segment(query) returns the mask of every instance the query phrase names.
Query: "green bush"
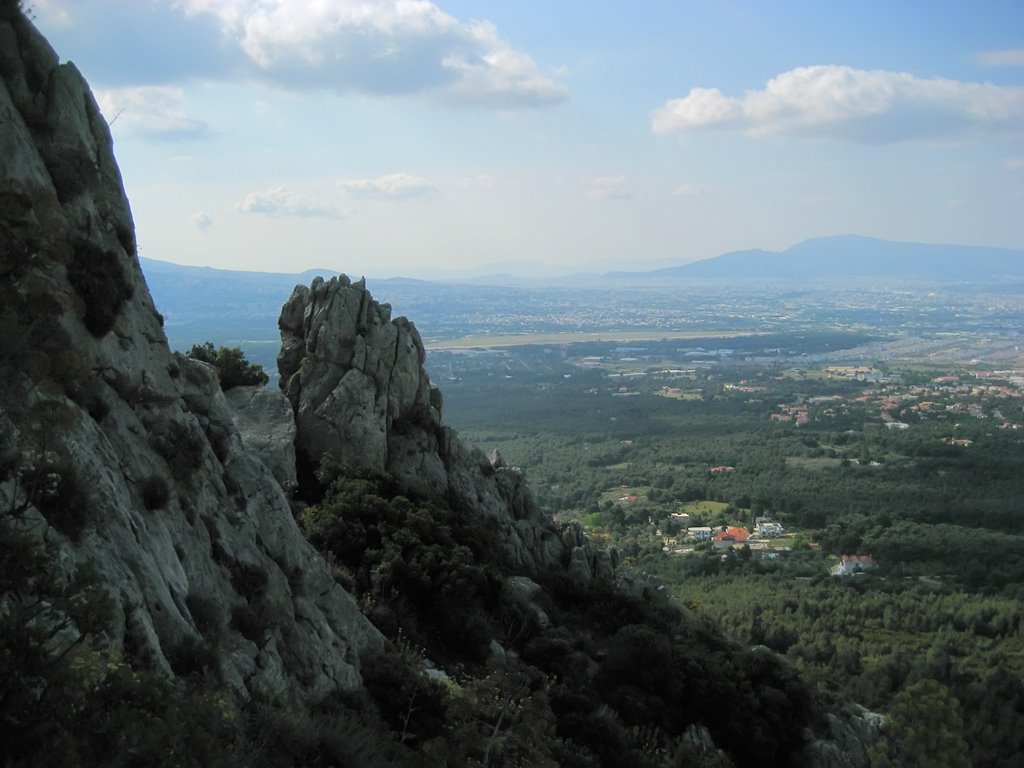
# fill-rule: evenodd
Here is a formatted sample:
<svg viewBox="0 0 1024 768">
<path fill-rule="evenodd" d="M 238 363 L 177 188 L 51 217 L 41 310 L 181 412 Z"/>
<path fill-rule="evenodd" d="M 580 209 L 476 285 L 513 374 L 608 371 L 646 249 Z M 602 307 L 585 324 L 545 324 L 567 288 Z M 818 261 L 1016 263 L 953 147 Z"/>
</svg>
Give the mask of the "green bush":
<svg viewBox="0 0 1024 768">
<path fill-rule="evenodd" d="M 247 361 L 241 349 L 237 347 L 231 348 L 221 346 L 216 350 L 211 342 L 206 342 L 201 345 L 194 345 L 187 353 L 188 357 L 213 365 L 217 370 L 222 389 L 226 391 L 236 386 L 264 385 L 270 380 L 260 365 L 251 363 Z"/>
<path fill-rule="evenodd" d="M 204 453 L 206 443 L 195 424 L 191 430 L 188 425 L 173 421 L 158 429 L 154 428 L 149 435 L 149 443 L 155 451 L 166 460 L 175 478 L 181 480 L 191 477 L 197 469 L 203 465 Z"/>
<path fill-rule="evenodd" d="M 496 569 L 485 561 L 497 548 L 477 523 L 440 503 L 398 495 L 393 480 L 387 476 L 353 477 L 327 460 L 319 478 L 329 488 L 323 502 L 305 508 L 301 519 L 308 539 L 352 574 L 354 591 L 368 606 L 368 615 L 384 632 L 402 629 L 415 644 L 426 647 L 438 660 L 453 656 L 474 663 L 485 661 L 494 632 L 490 616 L 496 613 L 501 584 Z"/>
<path fill-rule="evenodd" d="M 186 604 L 196 627 L 207 640 L 214 641 L 219 637 L 223 624 L 223 618 L 222 613 L 216 601 L 203 595 L 190 592 L 186 598 Z"/>
<path fill-rule="evenodd" d="M 233 606 L 231 612 L 231 626 L 249 641 L 259 644 L 270 624 L 265 617 L 246 603 Z"/>
<path fill-rule="evenodd" d="M 444 690 L 439 684 L 428 679 L 421 670 L 422 660 L 409 652 L 392 649 L 378 655 L 364 658 L 361 671 L 364 684 L 381 718 L 394 732 L 399 733 L 399 742 L 412 746 L 431 738 L 443 731 L 444 715 Z"/>
<path fill-rule="evenodd" d="M 68 277 L 75 291 L 84 303 L 83 321 L 88 331 L 96 338 L 101 338 L 109 332 L 126 301 L 133 296 L 133 288 L 115 251 L 101 249 L 92 242 L 82 240 L 74 244 L 74 254 L 67 267 Z"/>
<path fill-rule="evenodd" d="M 265 591 L 269 581 L 268 575 L 266 571 L 255 565 L 238 561 L 235 561 L 229 565 L 231 583 L 234 590 L 248 601 L 252 601 L 259 598 Z"/>
<path fill-rule="evenodd" d="M 90 511 L 85 490 L 79 480 L 77 470 L 69 463 L 48 461 L 25 468 L 21 478 L 21 482 L 31 503 L 41 511 L 49 524 L 66 536 L 75 541 L 79 540 L 90 515 Z"/>
<path fill-rule="evenodd" d="M 153 511 L 153 510 L 165 508 L 170 498 L 170 491 L 167 483 L 164 478 L 158 475 L 153 475 L 143 481 L 141 491 L 143 502 L 147 510 Z"/>
<path fill-rule="evenodd" d="M 165 656 L 173 671 L 178 677 L 185 678 L 204 675 L 217 670 L 217 657 L 207 641 L 187 634 L 165 651 Z"/>
</svg>

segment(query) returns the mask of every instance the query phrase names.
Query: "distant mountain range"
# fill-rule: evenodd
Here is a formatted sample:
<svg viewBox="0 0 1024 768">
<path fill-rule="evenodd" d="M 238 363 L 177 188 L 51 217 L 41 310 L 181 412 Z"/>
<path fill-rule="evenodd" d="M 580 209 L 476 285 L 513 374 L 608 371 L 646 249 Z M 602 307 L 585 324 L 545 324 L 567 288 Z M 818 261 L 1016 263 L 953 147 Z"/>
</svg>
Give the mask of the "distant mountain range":
<svg viewBox="0 0 1024 768">
<path fill-rule="evenodd" d="M 754 250 L 732 252 L 710 259 L 658 270 L 553 276 L 541 270 L 529 278 L 501 273 L 466 281 L 447 280 L 442 273 L 432 282 L 408 278 L 368 279 L 369 287 L 418 317 L 429 317 L 440 307 L 471 294 L 475 301 L 489 303 L 491 293 L 507 300 L 509 291 L 548 287 L 608 290 L 627 284 L 635 287 L 709 281 L 797 281 L 801 283 L 842 280 L 918 280 L 934 283 L 1002 283 L 1009 288 L 1024 280 L 1024 250 L 898 242 L 851 235 L 809 239 L 781 252 Z M 309 284 L 315 275 L 330 276 L 338 272 L 312 269 L 301 273 L 267 273 L 186 266 L 142 258 L 141 263 L 157 307 L 166 316 L 165 330 L 173 348 L 184 349 L 213 335 L 244 347 L 263 362 L 270 362 L 278 347 L 276 322 L 282 306 L 296 284 Z"/>
<path fill-rule="evenodd" d="M 220 344 L 241 347 L 251 361 L 261 363 L 270 373 L 275 370 L 274 360 L 281 346 L 277 323 L 282 307 L 297 284 L 309 285 L 316 276 L 330 277 L 339 274 L 336 270 L 317 269 L 296 273 L 275 273 L 220 269 L 175 264 L 140 257 L 141 266 L 157 309 L 164 316 L 164 330 L 172 349 L 183 351 L 211 339 Z M 390 295 L 429 295 L 439 284 L 409 278 L 367 279 L 367 284 Z M 502 290 L 494 287 L 481 286 L 472 288 L 473 292 Z"/>
<path fill-rule="evenodd" d="M 758 249 L 730 252 L 717 257 L 669 268 L 637 273 L 613 273 L 607 276 L 627 277 L 697 279 L 785 279 L 814 280 L 873 277 L 880 278 L 915 278 L 933 281 L 986 281 L 1003 277 L 1024 277 L 1024 251 L 980 246 L 932 244 L 890 241 L 854 235 L 808 239 L 781 252 L 775 252 Z"/>
</svg>

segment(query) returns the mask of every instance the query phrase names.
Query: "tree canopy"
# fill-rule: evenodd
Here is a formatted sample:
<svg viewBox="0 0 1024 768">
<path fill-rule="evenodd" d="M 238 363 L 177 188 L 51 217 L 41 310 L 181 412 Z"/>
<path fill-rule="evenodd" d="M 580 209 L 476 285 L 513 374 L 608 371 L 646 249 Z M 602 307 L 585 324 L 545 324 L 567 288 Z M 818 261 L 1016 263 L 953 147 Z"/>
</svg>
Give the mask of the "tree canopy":
<svg viewBox="0 0 1024 768">
<path fill-rule="evenodd" d="M 218 348 L 208 341 L 201 345 L 194 345 L 186 355 L 191 358 L 211 364 L 217 369 L 222 389 L 226 391 L 234 387 L 250 385 L 265 385 L 270 380 L 261 365 L 248 362 L 240 348 L 236 347 L 231 348 L 222 346 Z"/>
</svg>

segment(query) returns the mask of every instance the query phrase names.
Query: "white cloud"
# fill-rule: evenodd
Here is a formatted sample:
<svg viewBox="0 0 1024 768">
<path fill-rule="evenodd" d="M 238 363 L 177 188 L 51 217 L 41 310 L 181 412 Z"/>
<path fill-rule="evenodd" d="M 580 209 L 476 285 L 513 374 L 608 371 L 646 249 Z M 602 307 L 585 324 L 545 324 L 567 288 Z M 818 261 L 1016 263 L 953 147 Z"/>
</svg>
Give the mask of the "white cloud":
<svg viewBox="0 0 1024 768">
<path fill-rule="evenodd" d="M 199 230 L 204 231 L 212 227 L 213 225 L 213 221 L 211 217 L 204 212 L 195 212 L 190 218 L 193 225 Z"/>
<path fill-rule="evenodd" d="M 329 202 L 298 194 L 294 194 L 284 187 L 279 187 L 264 193 L 250 193 L 237 208 L 243 213 L 268 215 L 275 216 L 341 218 L 346 214 Z"/>
<path fill-rule="evenodd" d="M 742 130 L 753 136 L 784 134 L 821 137 L 868 143 L 885 143 L 918 140 L 946 140 L 1024 132 L 1024 88 L 955 81 L 941 78 L 924 79 L 905 73 L 876 70 L 869 71 L 840 66 L 811 66 L 791 70 L 771 79 L 761 91 L 750 91 L 739 97 L 726 96 L 716 88 L 693 88 L 685 98 L 670 100 L 652 113 L 652 131 L 661 134 L 682 134 L 699 130 L 726 129 Z"/>
<path fill-rule="evenodd" d="M 431 196 L 437 193 L 436 188 L 423 178 L 414 175 L 403 173 L 396 173 L 382 176 L 376 179 L 361 179 L 339 181 L 338 186 L 350 194 L 360 197 L 390 199 L 399 199 L 418 198 Z"/>
<path fill-rule="evenodd" d="M 697 185 L 689 184 L 684 184 L 677 187 L 672 193 L 674 196 L 685 197 L 701 195 L 707 192 L 706 189 Z"/>
<path fill-rule="evenodd" d="M 35 0 L 29 7 L 38 14 L 46 24 L 50 24 L 62 26 L 68 26 L 72 24 L 72 19 L 68 11 L 60 7 L 52 0 Z"/>
<path fill-rule="evenodd" d="M 476 106 L 489 106 L 497 108 L 538 107 L 559 103 L 568 97 L 566 88 L 545 75 L 532 57 L 510 47 L 499 38 L 493 25 L 481 23 L 471 26 L 471 35 L 478 45 L 478 52 L 454 53 L 441 60 L 443 66 L 459 75 L 459 79 L 441 91 L 442 98 L 450 103 Z"/>
<path fill-rule="evenodd" d="M 1024 67 L 1024 48 L 1018 48 L 1016 49 L 1010 49 L 983 51 L 977 55 L 978 61 L 986 66 L 997 67 Z"/>
<path fill-rule="evenodd" d="M 1006 170 L 1013 171 L 1024 171 L 1024 158 L 1011 158 L 1004 161 L 1004 166 Z"/>
<path fill-rule="evenodd" d="M 463 23 L 426 0 L 346 0 L 303 2 L 284 0 L 180 0 L 179 4 L 189 16 L 213 17 L 219 23 L 225 40 L 240 47 L 261 76 L 292 89 L 324 88 L 379 94 L 432 92 L 448 103 L 499 108 L 538 107 L 565 100 L 566 89 L 543 71 L 529 55 L 516 50 L 501 38 L 493 25 L 479 22 Z"/>
<path fill-rule="evenodd" d="M 189 80 L 246 77 L 252 66 L 238 46 L 224 39 L 221 26 L 214 18 L 207 16 L 187 16 L 178 0 L 44 0 L 30 0 L 29 5 L 39 8 L 39 23 L 55 36 L 58 50 L 74 51 L 75 60 L 93 85 L 108 87 L 179 84 Z"/>
<path fill-rule="evenodd" d="M 622 200 L 632 199 L 632 195 L 627 186 L 627 181 L 624 175 L 601 177 L 590 180 L 587 184 L 586 197 L 593 199 Z"/>
<path fill-rule="evenodd" d="M 181 88 L 170 86 L 141 86 L 101 90 L 94 92 L 102 113 L 112 128 L 116 125 L 128 133 L 152 141 L 175 141 L 201 138 L 209 133 L 208 124 L 189 115 L 185 107 L 185 95 Z"/>
</svg>

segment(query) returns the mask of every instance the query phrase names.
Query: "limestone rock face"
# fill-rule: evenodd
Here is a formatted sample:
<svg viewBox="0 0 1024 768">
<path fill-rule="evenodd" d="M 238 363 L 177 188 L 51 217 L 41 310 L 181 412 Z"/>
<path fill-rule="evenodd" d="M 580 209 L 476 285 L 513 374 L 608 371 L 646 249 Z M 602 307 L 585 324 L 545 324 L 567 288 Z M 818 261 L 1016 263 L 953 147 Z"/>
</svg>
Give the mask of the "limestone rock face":
<svg viewBox="0 0 1024 768">
<path fill-rule="evenodd" d="M 232 420 L 239 433 L 246 448 L 262 460 L 286 492 L 295 487 L 297 481 L 294 443 L 296 432 L 295 422 L 289 402 L 279 390 L 258 386 L 238 386 L 225 393 L 225 398 L 231 410 Z"/>
<path fill-rule="evenodd" d="M 145 665 L 182 675 L 189 648 L 205 647 L 223 680 L 241 696 L 286 703 L 310 703 L 339 688 L 359 688 L 358 655 L 383 641 L 298 529 L 281 486 L 295 481 L 288 456 L 292 411 L 278 393 L 237 392 L 230 407 L 211 367 L 171 353 L 138 265 L 132 217 L 114 158 L 109 130 L 86 83 L 72 64 L 64 64 L 27 20 L 7 10 L 0 12 L 0 382 L 0 509 L 18 511 L 0 521 L 36 537 L 56 570 L 88 565 L 114 601 L 114 625 L 108 631 L 110 643 Z M 256 445 L 245 422 L 254 415 L 277 426 L 273 439 Z M 397 374 L 394 392 L 403 404 L 416 397 Z"/>
<path fill-rule="evenodd" d="M 390 307 L 374 301 L 362 281 L 354 283 L 344 276 L 325 281 L 317 277 L 309 287 L 298 286 L 284 306 L 279 322 L 282 336 L 282 352 L 278 359 L 281 385 L 294 409 L 297 428 L 296 446 L 301 460 L 315 467 L 327 452 L 354 469 L 388 472 L 408 492 L 442 500 L 456 508 L 472 511 L 498 532 L 507 564 L 530 573 L 560 564 L 566 548 L 552 524 L 540 510 L 521 473 L 460 440 L 455 431 L 441 423 L 440 400 L 423 367 L 426 352 L 416 328 L 405 318 L 391 319 Z M 588 576 L 593 574 L 593 551 L 586 554 Z"/>
</svg>

